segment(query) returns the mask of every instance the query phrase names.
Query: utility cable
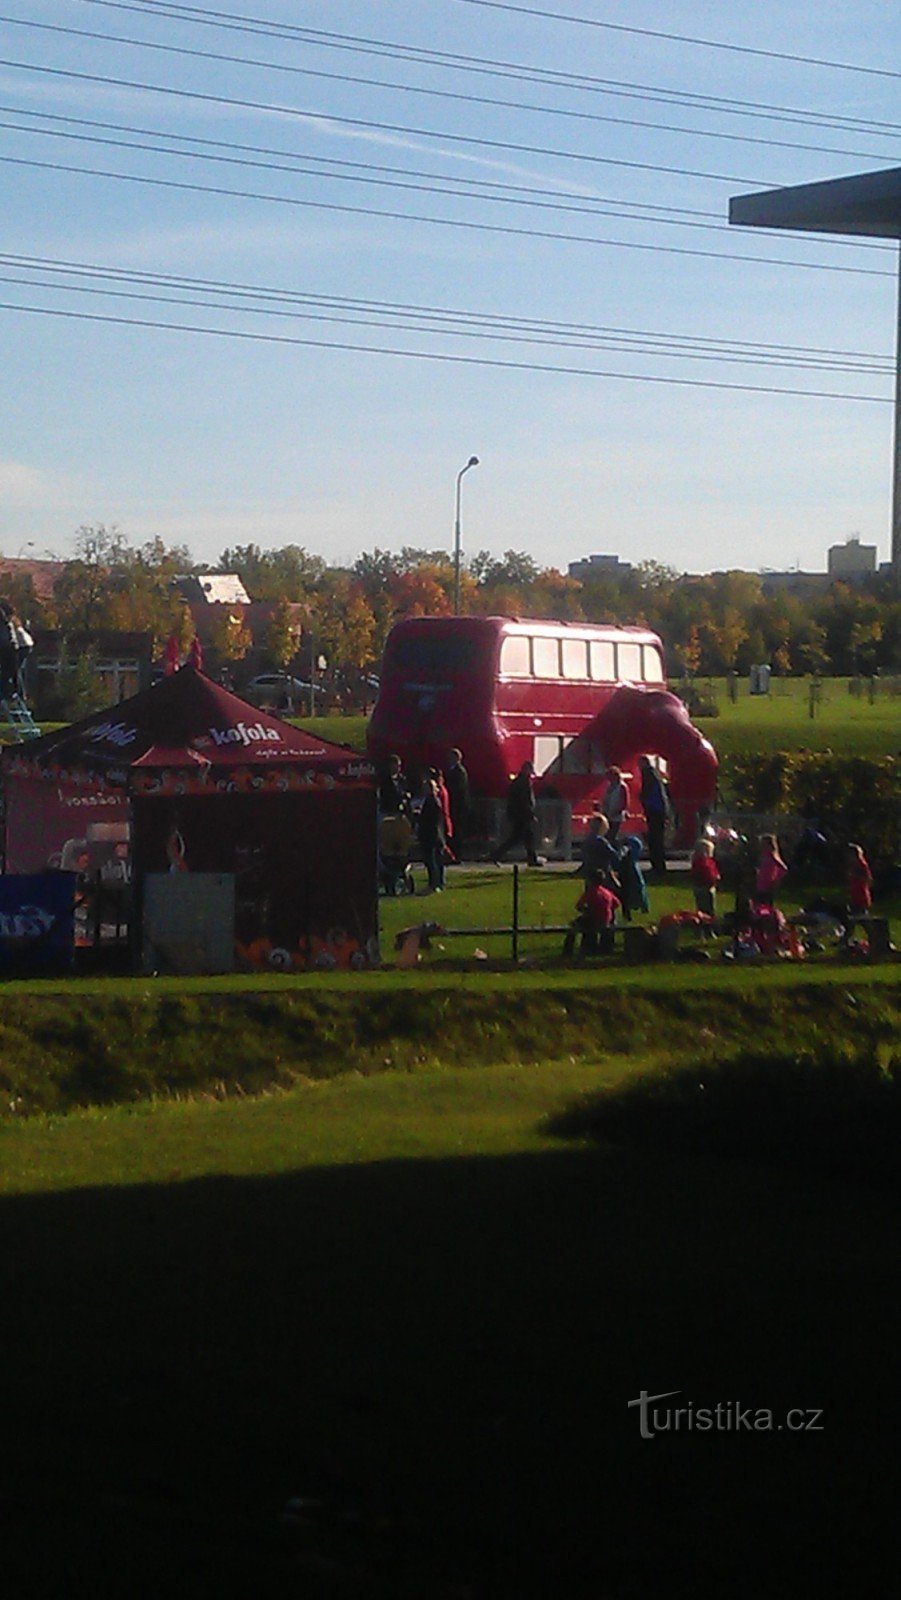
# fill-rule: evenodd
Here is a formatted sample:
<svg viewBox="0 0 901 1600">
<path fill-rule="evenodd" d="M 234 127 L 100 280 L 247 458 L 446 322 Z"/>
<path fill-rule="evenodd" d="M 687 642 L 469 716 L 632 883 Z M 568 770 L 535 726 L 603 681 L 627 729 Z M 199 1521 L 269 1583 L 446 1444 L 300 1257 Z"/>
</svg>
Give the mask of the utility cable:
<svg viewBox="0 0 901 1600">
<path fill-rule="evenodd" d="M 725 141 L 827 156 L 842 156 L 866 161 L 892 159 L 882 154 L 739 133 L 652 122 L 595 112 L 539 105 L 407 83 L 368 78 L 360 75 L 343 74 L 290 63 L 261 60 L 122 36 L 0 15 L 0 21 L 52 33 L 111 43 L 183 57 L 236 66 L 248 67 L 359 87 L 374 88 L 456 102 L 610 125 L 641 128 L 649 131 Z"/>
<path fill-rule="evenodd" d="M 547 10 L 539 7 L 512 3 L 512 0 L 456 0 L 456 3 L 477 6 L 484 8 L 631 35 L 768 59 L 894 79 L 901 77 L 900 72 L 804 55 L 730 43 L 689 35 L 624 25 L 598 19 Z"/>
<path fill-rule="evenodd" d="M 379 187 L 587 216 L 605 217 L 724 233 L 780 237 L 776 230 L 736 229 L 724 221 L 696 221 L 686 214 L 646 216 L 636 209 L 622 210 L 622 202 L 582 199 L 568 191 L 557 191 L 502 184 L 490 179 L 472 179 L 395 169 L 286 152 L 286 160 L 274 161 L 221 153 L 221 149 L 239 150 L 252 147 L 221 145 L 216 151 L 180 149 L 136 139 L 120 139 L 57 128 L 29 127 L 0 119 L 0 128 L 31 135 L 201 161 Z M 834 247 L 886 252 L 892 247 L 870 242 L 840 239 L 824 241 Z M 153 134 L 170 141 L 194 142 L 191 135 Z M 14 112 L 31 119 L 44 118 L 44 112 Z M 369 176 L 374 171 L 396 173 L 395 177 Z M 328 171 L 324 168 L 350 166 L 352 171 Z M 654 208 L 648 203 L 644 209 L 665 212 L 667 208 Z M 54 121 L 79 119 L 52 117 Z M 96 124 L 114 129 L 116 124 Z M 421 179 L 438 180 L 430 182 L 412 181 Z M 561 198 L 540 198 L 543 194 Z"/>
<path fill-rule="evenodd" d="M 891 405 L 892 397 L 680 377 L 640 374 L 552 363 L 522 362 L 444 352 L 421 351 L 390 346 L 362 345 L 333 340 L 322 340 L 289 335 L 269 334 L 183 323 L 173 324 L 153 320 L 24 305 L 0 301 L 0 310 L 86 323 L 184 333 L 274 345 L 393 357 L 507 371 L 523 371 L 576 376 L 600 377 L 620 381 L 746 393 L 761 393 L 811 399 L 829 399 Z"/>
<path fill-rule="evenodd" d="M 552 230 L 518 228 L 508 224 L 483 223 L 466 219 L 437 217 L 424 214 L 312 200 L 299 197 L 228 188 L 169 179 L 0 155 L 0 163 L 29 169 L 65 173 L 176 191 L 258 201 L 343 215 L 366 216 L 395 221 L 419 223 L 466 231 L 579 244 L 733 262 L 743 262 L 895 279 L 895 272 L 885 269 L 848 266 L 732 252 L 722 252 L 679 246 L 578 235 Z"/>
</svg>

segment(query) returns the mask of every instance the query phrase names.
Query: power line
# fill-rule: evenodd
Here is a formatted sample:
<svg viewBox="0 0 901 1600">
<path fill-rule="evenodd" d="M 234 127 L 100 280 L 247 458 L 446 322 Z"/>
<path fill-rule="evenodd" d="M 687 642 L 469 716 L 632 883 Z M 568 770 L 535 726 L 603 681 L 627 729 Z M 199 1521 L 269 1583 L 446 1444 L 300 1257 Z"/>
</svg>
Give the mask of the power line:
<svg viewBox="0 0 901 1600">
<path fill-rule="evenodd" d="M 391 167 L 383 163 L 350 162 L 345 159 L 317 156 L 307 151 L 297 152 L 276 147 L 244 144 L 236 141 L 215 140 L 197 135 L 170 134 L 161 129 L 65 115 L 0 104 L 0 114 L 137 135 L 172 142 L 188 143 L 218 151 L 237 151 L 255 155 L 275 156 L 290 161 L 308 161 L 317 167 L 340 166 L 352 172 L 388 174 L 399 177 L 414 177 L 490 188 L 505 192 L 571 199 L 576 198 L 572 189 L 543 188 L 533 185 L 503 183 L 494 179 L 449 178 L 445 175 L 416 169 Z M 626 208 L 621 215 L 651 211 L 674 217 L 718 219 L 723 215 L 720 211 L 695 208 L 664 206 L 654 202 L 638 202 L 606 196 L 593 196 L 597 203 Z M 24 128 L 8 123 L 22 132 L 43 132 L 47 130 Z M 887 248 L 882 246 L 858 243 L 855 248 Z M 846 244 L 845 240 L 831 240 L 831 244 Z M 771 231 L 755 229 L 757 236 Z M 160 145 L 160 153 L 167 153 L 165 145 Z M 747 231 L 731 228 L 732 233 Z"/>
<path fill-rule="evenodd" d="M 92 275 L 104 280 L 101 285 L 62 283 L 55 278 L 20 277 L 0 269 L 0 281 L 25 287 L 127 299 L 268 317 L 288 317 L 304 321 L 320 321 L 371 328 L 404 329 L 422 336 L 466 338 L 470 340 L 527 344 L 577 350 L 610 349 L 642 356 L 660 356 L 670 359 L 716 362 L 726 365 L 759 365 L 796 370 L 837 372 L 847 374 L 891 375 L 893 368 L 890 364 L 875 365 L 869 357 L 858 360 L 825 360 L 764 350 L 713 348 L 713 340 L 703 349 L 685 348 L 685 342 L 666 342 L 666 336 L 631 333 L 627 330 L 586 331 L 580 336 L 550 327 L 546 329 L 488 326 L 442 319 L 440 313 L 419 312 L 414 315 L 391 307 L 379 312 L 375 306 L 339 307 L 322 297 L 319 304 L 302 309 L 282 301 L 272 306 L 211 299 L 209 285 L 202 296 L 192 292 L 187 285 L 173 283 L 174 295 L 137 287 L 141 276 L 123 274 L 115 278 L 102 271 Z M 16 267 L 19 272 L 34 272 L 34 268 Z M 265 291 L 254 298 L 267 299 Z"/>
<path fill-rule="evenodd" d="M 37 170 L 57 172 L 184 192 L 210 194 L 225 198 L 252 200 L 338 214 L 374 217 L 386 220 L 420 223 L 466 231 L 496 234 L 501 236 L 548 240 L 714 260 L 800 268 L 819 271 L 894 278 L 894 271 L 731 252 L 711 251 L 679 246 L 578 235 L 556 230 L 518 228 L 508 224 L 481 223 L 467 219 L 438 217 L 417 213 L 313 200 L 297 197 L 154 177 L 2 155 L 0 163 Z"/>
<path fill-rule="evenodd" d="M 0 302 L 0 310 L 72 321 L 184 333 L 289 347 L 308 348 L 393 357 L 490 369 L 606 378 L 624 382 L 647 383 L 745 393 L 761 393 L 810 399 L 833 399 L 889 405 L 893 403 L 890 397 L 679 377 L 658 374 L 648 375 L 551 363 L 517 362 L 487 357 L 406 349 L 391 346 L 357 345 L 342 341 L 313 339 L 289 335 L 269 334 L 183 323 L 173 324 L 150 319 L 134 318 Z"/>
<path fill-rule="evenodd" d="M 831 348 L 766 343 L 700 335 L 675 334 L 670 331 L 626 328 L 578 322 L 565 322 L 493 312 L 469 310 L 453 307 L 378 300 L 229 280 L 203 279 L 183 274 L 161 273 L 146 269 L 125 269 L 106 264 L 0 252 L 0 265 L 140 284 L 156 285 L 269 300 L 280 305 L 307 304 L 421 317 L 439 317 L 450 322 L 568 334 L 616 335 L 636 339 L 676 341 L 685 344 L 711 347 L 725 351 L 763 351 L 802 356 L 827 356 L 880 364 L 880 371 L 889 359 L 888 355 Z"/>
<path fill-rule="evenodd" d="M 849 157 L 862 160 L 889 159 L 871 151 L 862 151 L 711 129 L 692 128 L 594 112 L 547 106 L 407 83 L 368 78 L 360 75 L 344 74 L 283 62 L 267 61 L 128 37 L 16 18 L 0 14 L 0 21 L 45 32 L 111 43 L 193 59 L 251 67 L 330 82 L 380 89 L 461 103 L 611 125 L 649 130 L 799 152 Z"/>
<path fill-rule="evenodd" d="M 730 227 L 727 222 L 697 221 L 683 208 L 677 215 L 669 215 L 670 208 L 631 202 L 581 199 L 570 191 L 540 189 L 535 186 L 501 184 L 495 180 L 459 178 L 363 163 L 346 163 L 335 158 L 271 151 L 284 159 L 270 162 L 221 151 L 253 151 L 259 148 L 149 130 L 152 138 L 169 140 L 169 145 L 147 143 L 146 139 L 116 139 L 58 128 L 29 127 L 0 120 L 0 128 L 37 136 L 209 162 L 375 186 L 589 216 L 600 216 L 732 234 L 749 232 Z M 119 125 L 12 108 L 15 116 L 93 126 L 126 133 L 139 132 Z M 829 240 L 831 247 L 887 252 L 892 248 L 871 241 Z M 216 146 L 214 150 L 171 149 L 172 141 Z M 779 237 L 775 230 L 753 230 L 766 237 Z M 347 166 L 351 171 L 330 171 L 325 168 Z M 392 177 L 369 175 L 391 173 Z M 662 213 L 648 216 L 647 211 Z"/>
<path fill-rule="evenodd" d="M 483 138 L 410 126 L 342 116 L 274 103 L 226 96 L 98 74 L 0 58 L 0 66 L 42 75 L 119 88 L 124 88 L 207 104 L 214 104 L 296 118 L 309 122 L 439 140 L 444 142 L 531 155 L 544 155 L 567 160 L 718 181 L 731 186 L 764 182 L 734 175 L 599 156 L 592 154 Z"/>
<path fill-rule="evenodd" d="M 897 133 L 899 125 L 849 117 L 842 114 L 812 113 L 760 102 L 744 101 L 601 78 L 594 76 L 415 46 L 405 42 L 380 40 L 172 3 L 156 4 L 152 6 L 132 0 L 84 0 L 87 4 L 227 31 L 303 43 L 360 54 L 369 54 L 456 70 L 534 82 L 546 85 L 679 104 L 749 116 L 766 116 L 767 120 L 803 120 L 812 125 L 873 132 L 882 129 Z"/>
<path fill-rule="evenodd" d="M 899 72 L 785 52 L 722 42 L 700 37 L 625 25 L 514 3 L 510 0 L 457 0 L 457 3 L 478 6 L 485 8 L 626 34 L 758 57 L 894 79 L 901 77 Z"/>
</svg>

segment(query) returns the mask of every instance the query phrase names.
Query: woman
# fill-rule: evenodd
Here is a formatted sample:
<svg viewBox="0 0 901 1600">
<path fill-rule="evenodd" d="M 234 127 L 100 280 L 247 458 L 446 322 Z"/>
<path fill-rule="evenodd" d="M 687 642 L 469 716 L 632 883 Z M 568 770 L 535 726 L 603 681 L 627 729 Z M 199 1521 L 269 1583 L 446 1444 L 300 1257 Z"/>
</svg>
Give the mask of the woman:
<svg viewBox="0 0 901 1600">
<path fill-rule="evenodd" d="M 629 793 L 620 769 L 614 765 L 607 769 L 608 783 L 601 801 L 601 810 L 608 820 L 609 828 L 608 838 L 611 845 L 615 845 L 620 827 L 628 812 L 629 806 Z"/>
<path fill-rule="evenodd" d="M 418 836 L 428 876 L 428 892 L 443 892 L 445 877 L 444 855 L 446 843 L 444 812 L 437 785 L 432 779 L 427 778 L 423 787 L 421 804 L 417 824 Z"/>
</svg>

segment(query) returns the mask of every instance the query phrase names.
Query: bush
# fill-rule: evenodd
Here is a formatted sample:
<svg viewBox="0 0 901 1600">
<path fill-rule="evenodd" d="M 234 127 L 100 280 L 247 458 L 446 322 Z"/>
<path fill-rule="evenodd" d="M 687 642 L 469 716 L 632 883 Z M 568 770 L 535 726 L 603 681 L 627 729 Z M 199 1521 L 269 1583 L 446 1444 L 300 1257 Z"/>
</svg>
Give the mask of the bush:
<svg viewBox="0 0 901 1600">
<path fill-rule="evenodd" d="M 811 808 L 823 829 L 843 841 L 854 840 L 862 844 L 873 861 L 895 860 L 901 843 L 901 798 L 897 760 L 891 757 L 878 760 L 821 753 L 796 753 L 783 751 L 764 755 L 735 755 L 725 758 L 721 770 L 721 788 L 728 806 L 753 812 L 786 812 L 808 814 Z"/>
</svg>

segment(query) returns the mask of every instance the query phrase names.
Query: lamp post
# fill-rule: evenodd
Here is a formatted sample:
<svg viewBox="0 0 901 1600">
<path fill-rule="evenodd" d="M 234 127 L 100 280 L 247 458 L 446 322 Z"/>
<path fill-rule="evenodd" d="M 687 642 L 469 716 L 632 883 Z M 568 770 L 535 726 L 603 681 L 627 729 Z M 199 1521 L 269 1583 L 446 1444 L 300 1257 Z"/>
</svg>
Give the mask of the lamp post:
<svg viewBox="0 0 901 1600">
<path fill-rule="evenodd" d="M 462 478 L 468 470 L 479 465 L 479 458 L 472 455 L 466 464 L 456 476 L 455 517 L 454 570 L 454 615 L 460 615 L 460 572 L 461 550 L 461 488 Z"/>
</svg>

